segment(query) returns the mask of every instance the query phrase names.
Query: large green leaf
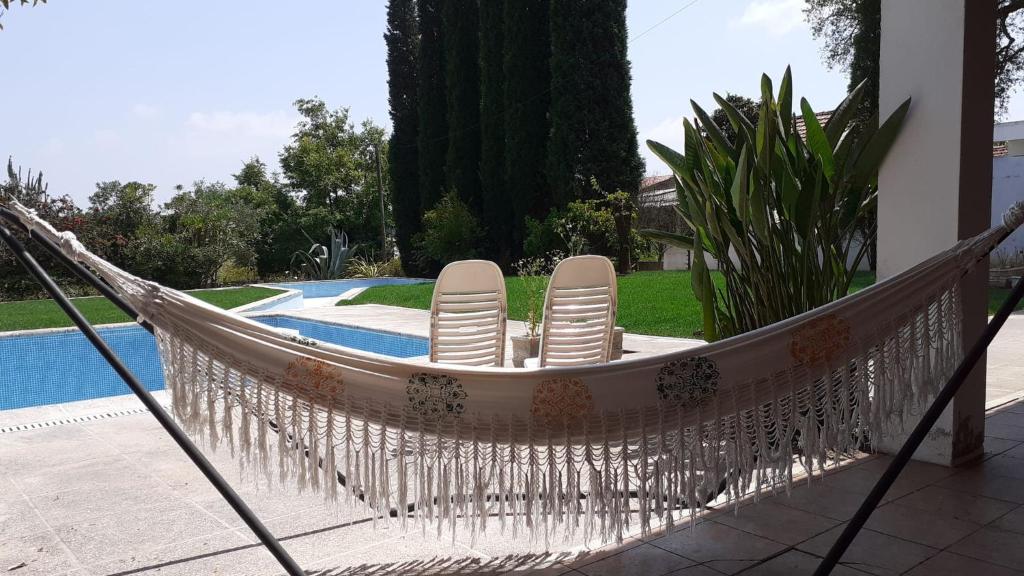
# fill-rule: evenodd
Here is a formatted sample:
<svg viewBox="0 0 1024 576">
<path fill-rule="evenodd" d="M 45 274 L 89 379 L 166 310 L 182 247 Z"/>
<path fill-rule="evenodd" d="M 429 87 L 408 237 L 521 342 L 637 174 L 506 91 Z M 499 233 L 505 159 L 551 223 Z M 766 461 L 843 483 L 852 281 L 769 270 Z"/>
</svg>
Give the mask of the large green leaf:
<svg viewBox="0 0 1024 576">
<path fill-rule="evenodd" d="M 782 133 L 786 138 L 793 131 L 792 118 L 792 75 L 790 66 L 787 66 L 780 86 L 778 98 L 778 106 L 780 121 L 782 128 Z"/>
<path fill-rule="evenodd" d="M 883 122 L 866 143 L 862 151 L 857 158 L 850 173 L 850 186 L 855 187 L 861 187 L 869 185 L 876 180 L 879 167 L 895 141 L 903 124 L 912 100 L 908 98 Z"/>
<path fill-rule="evenodd" d="M 698 120 L 701 126 L 708 135 L 716 147 L 725 153 L 736 162 L 736 151 L 733 146 L 709 116 L 695 101 L 691 100 L 691 105 Z"/>
<path fill-rule="evenodd" d="M 832 146 L 829 142 L 817 118 L 815 113 L 805 98 L 801 98 L 801 109 L 806 131 L 806 139 L 807 145 L 812 154 L 819 158 L 824 173 L 830 180 L 834 172 L 834 163 L 832 150 Z"/>
<path fill-rule="evenodd" d="M 824 130 L 829 142 L 834 150 L 841 136 L 845 133 L 850 122 L 856 114 L 864 93 L 867 80 L 865 79 L 835 108 L 825 125 Z"/>
<path fill-rule="evenodd" d="M 736 147 L 740 147 L 744 142 L 752 146 L 755 144 L 755 129 L 752 123 L 742 114 L 727 100 L 715 93 L 713 96 L 718 105 L 726 114 L 737 134 L 737 138 Z"/>
<path fill-rule="evenodd" d="M 684 249 L 689 250 L 694 250 L 694 238 L 690 236 L 657 230 L 649 229 L 642 229 L 638 231 L 643 236 L 652 240 Z"/>
</svg>

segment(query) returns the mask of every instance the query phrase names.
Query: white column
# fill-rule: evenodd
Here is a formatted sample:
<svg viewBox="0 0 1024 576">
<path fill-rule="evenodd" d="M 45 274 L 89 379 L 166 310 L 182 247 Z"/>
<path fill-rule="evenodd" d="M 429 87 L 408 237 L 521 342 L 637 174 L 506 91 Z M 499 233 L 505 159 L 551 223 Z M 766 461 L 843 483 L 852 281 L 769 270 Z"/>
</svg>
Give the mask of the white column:
<svg viewBox="0 0 1024 576">
<path fill-rule="evenodd" d="M 885 118 L 907 97 L 914 98 L 905 126 L 879 174 L 878 233 L 878 280 L 885 279 L 988 227 L 991 200 L 994 48 L 995 42 L 995 0 L 882 0 L 879 117 Z M 916 459 L 955 466 L 981 455 L 984 432 L 985 365 L 981 362 L 915 455 Z M 986 321 L 986 266 L 964 281 L 963 297 L 965 306 L 965 343 L 975 341 Z M 875 442 L 882 452 L 894 452 L 902 445 L 903 437 Z M 913 416 L 906 421 L 907 432 L 917 421 Z"/>
</svg>

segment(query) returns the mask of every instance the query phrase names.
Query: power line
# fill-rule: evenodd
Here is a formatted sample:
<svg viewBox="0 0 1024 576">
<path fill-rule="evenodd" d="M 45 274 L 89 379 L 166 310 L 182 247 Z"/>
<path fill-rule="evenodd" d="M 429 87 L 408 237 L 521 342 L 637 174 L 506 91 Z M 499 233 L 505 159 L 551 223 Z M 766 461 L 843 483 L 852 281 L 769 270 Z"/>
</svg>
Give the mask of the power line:
<svg viewBox="0 0 1024 576">
<path fill-rule="evenodd" d="M 680 8 L 660 21 L 656 23 L 631 39 L 628 44 L 631 44 L 645 35 L 657 28 L 700 1 L 701 0 L 692 0 Z"/>
</svg>

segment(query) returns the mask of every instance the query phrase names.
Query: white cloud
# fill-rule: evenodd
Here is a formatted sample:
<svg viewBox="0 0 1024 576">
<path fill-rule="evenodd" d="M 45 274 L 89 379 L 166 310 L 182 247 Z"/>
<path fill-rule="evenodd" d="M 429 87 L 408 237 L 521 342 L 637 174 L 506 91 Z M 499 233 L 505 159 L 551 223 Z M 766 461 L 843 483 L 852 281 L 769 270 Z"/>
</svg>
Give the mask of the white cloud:
<svg viewBox="0 0 1024 576">
<path fill-rule="evenodd" d="M 234 135 L 238 137 L 262 137 L 287 138 L 294 132 L 294 128 L 298 118 L 294 112 L 276 111 L 264 113 L 218 111 L 216 112 L 194 112 L 189 115 L 186 121 L 186 127 L 195 132 L 209 133 L 225 135 Z"/>
<path fill-rule="evenodd" d="M 160 114 L 160 110 L 158 107 L 142 103 L 137 103 L 132 107 L 131 112 L 133 116 L 144 119 L 153 118 Z"/>
<path fill-rule="evenodd" d="M 683 150 L 685 140 L 683 128 L 683 116 L 666 118 L 658 124 L 645 131 L 641 135 L 640 143 L 641 153 L 646 162 L 646 172 L 651 175 L 658 174 L 667 174 L 671 172 L 663 161 L 652 153 L 647 145 L 647 140 L 653 140 L 680 152 Z"/>
<path fill-rule="evenodd" d="M 738 20 L 734 20 L 732 24 L 737 27 L 763 29 L 773 36 L 782 36 L 804 25 L 804 18 L 803 9 L 805 4 L 804 0 L 753 0 L 746 8 Z"/>
</svg>

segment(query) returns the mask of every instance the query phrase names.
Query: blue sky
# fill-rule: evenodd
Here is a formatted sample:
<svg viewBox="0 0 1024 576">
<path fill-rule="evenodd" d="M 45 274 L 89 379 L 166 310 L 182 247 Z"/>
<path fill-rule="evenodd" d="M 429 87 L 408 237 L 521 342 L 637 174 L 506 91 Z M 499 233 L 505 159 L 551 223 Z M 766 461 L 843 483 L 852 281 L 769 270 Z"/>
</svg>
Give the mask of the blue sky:
<svg viewBox="0 0 1024 576">
<path fill-rule="evenodd" d="M 310 0 L 294 2 L 222 0 L 192 4 L 114 0 L 95 2 L 54 0 L 33 9 L 16 8 L 3 17 L 4 31 L 0 32 L 7 96 L 0 137 L 0 155 L 13 155 L 16 165 L 44 171 L 51 193 L 69 194 L 82 205 L 98 180 L 140 180 L 157 184 L 159 202 L 173 194 L 173 186 L 200 179 L 228 181 L 246 159 L 256 154 L 277 170 L 277 154 L 294 130 L 294 99 L 319 95 L 332 107 L 350 106 L 353 121 L 369 118 L 382 125 L 388 123 L 384 0 Z M 793 66 L 796 94 L 806 96 L 817 109 L 828 109 L 842 98 L 847 84 L 842 72 L 826 70 L 801 15 L 803 0 L 633 0 L 628 10 L 635 114 L 640 137 L 682 145 L 681 117 L 690 114 L 690 98 L 712 109 L 712 91 L 758 95 L 761 71 L 779 79 L 787 63 Z M 667 170 L 642 147 L 651 174 Z M 1010 109 L 1010 119 L 1024 109 L 1019 96 Z"/>
</svg>

